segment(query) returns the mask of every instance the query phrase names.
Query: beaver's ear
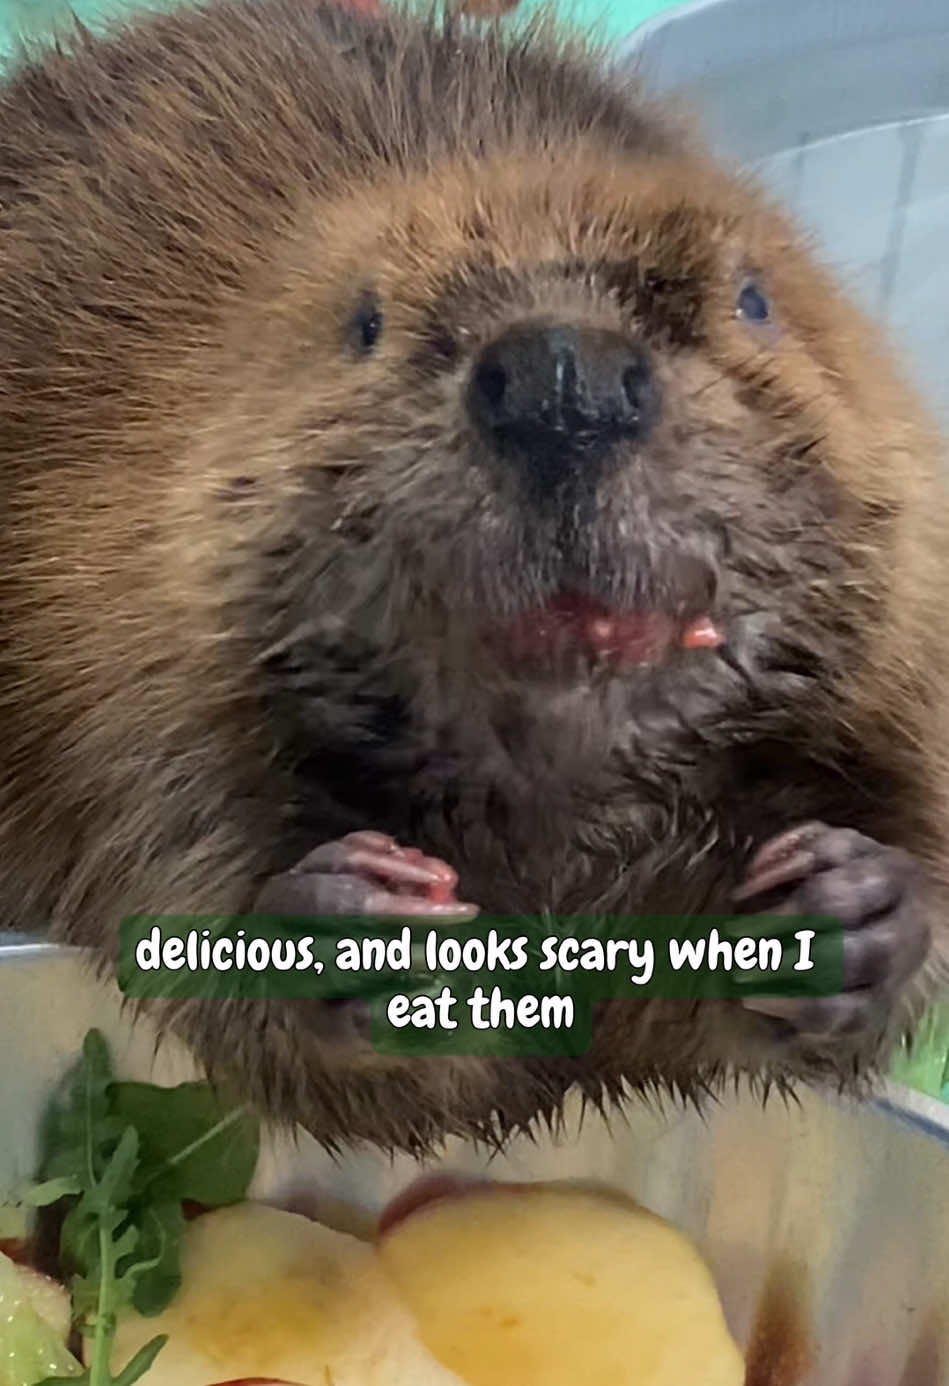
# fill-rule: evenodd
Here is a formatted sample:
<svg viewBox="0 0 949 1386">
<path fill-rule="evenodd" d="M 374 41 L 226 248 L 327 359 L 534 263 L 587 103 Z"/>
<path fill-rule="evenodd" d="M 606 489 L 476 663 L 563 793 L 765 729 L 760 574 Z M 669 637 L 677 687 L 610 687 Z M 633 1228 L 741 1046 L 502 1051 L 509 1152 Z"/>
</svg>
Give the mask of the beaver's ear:
<svg viewBox="0 0 949 1386">
<path fill-rule="evenodd" d="M 383 314 L 381 301 L 377 293 L 371 289 L 364 289 L 359 295 L 347 325 L 347 340 L 353 351 L 359 356 L 367 356 L 374 350 L 382 334 L 383 322 Z"/>
</svg>

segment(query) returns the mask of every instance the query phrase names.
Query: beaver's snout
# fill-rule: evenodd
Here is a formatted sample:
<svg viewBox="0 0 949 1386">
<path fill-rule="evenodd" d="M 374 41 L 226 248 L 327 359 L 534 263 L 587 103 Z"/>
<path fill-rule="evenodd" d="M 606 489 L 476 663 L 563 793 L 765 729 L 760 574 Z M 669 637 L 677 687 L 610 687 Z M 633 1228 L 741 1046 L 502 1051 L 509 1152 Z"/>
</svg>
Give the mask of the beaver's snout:
<svg viewBox="0 0 949 1386">
<path fill-rule="evenodd" d="M 516 324 L 484 347 L 473 367 L 468 394 L 468 406 L 474 421 L 495 452 L 523 471 L 532 484 L 550 489 L 579 471 L 594 478 L 616 453 L 616 445 L 624 440 L 642 441 L 658 418 L 660 397 L 650 356 L 643 344 L 617 331 L 552 322 L 535 321 Z"/>
</svg>

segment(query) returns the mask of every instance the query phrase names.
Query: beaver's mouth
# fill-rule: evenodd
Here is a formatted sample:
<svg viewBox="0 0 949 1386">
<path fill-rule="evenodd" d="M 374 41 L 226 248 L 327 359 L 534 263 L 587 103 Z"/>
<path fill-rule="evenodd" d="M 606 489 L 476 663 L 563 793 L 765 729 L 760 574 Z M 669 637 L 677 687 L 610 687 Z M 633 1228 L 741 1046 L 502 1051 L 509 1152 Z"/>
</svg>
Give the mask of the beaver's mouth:
<svg viewBox="0 0 949 1386">
<path fill-rule="evenodd" d="M 517 662 L 556 664 L 568 659 L 617 670 L 658 663 L 675 649 L 716 649 L 725 642 L 719 623 L 708 613 L 676 616 L 656 609 L 618 610 L 583 592 L 563 590 L 545 604 L 527 610 L 494 635 Z"/>
</svg>

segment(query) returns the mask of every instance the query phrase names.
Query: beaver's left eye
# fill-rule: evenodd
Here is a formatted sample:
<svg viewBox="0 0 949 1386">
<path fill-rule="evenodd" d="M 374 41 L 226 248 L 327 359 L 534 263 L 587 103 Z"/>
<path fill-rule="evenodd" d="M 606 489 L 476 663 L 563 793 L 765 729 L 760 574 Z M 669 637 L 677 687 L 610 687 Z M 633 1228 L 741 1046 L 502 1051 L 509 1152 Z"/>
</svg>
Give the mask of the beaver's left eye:
<svg viewBox="0 0 949 1386">
<path fill-rule="evenodd" d="M 358 354 L 367 355 L 373 351 L 382 333 L 383 321 L 382 307 L 375 295 L 366 292 L 361 297 L 350 324 L 350 338 Z"/>
<path fill-rule="evenodd" d="M 738 296 L 736 308 L 737 316 L 749 322 L 759 324 L 768 322 L 770 318 L 770 307 L 767 299 L 756 283 L 748 282 L 741 289 Z"/>
</svg>

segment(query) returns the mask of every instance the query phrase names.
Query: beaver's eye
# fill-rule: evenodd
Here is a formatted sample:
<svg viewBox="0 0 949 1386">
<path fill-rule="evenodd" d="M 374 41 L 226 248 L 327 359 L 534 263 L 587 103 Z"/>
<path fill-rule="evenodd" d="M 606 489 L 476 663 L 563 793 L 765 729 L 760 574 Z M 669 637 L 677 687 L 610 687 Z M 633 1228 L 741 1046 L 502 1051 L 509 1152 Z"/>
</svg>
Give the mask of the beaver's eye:
<svg viewBox="0 0 949 1386">
<path fill-rule="evenodd" d="M 367 355 L 371 353 L 378 342 L 382 332 L 383 320 L 382 308 L 377 298 L 372 293 L 365 293 L 361 297 L 351 320 L 349 336 L 353 346 L 359 355 Z"/>
<path fill-rule="evenodd" d="M 759 324 L 768 322 L 770 318 L 770 307 L 767 299 L 756 283 L 749 281 L 744 284 L 739 293 L 736 306 L 737 316 L 749 322 Z"/>
</svg>

